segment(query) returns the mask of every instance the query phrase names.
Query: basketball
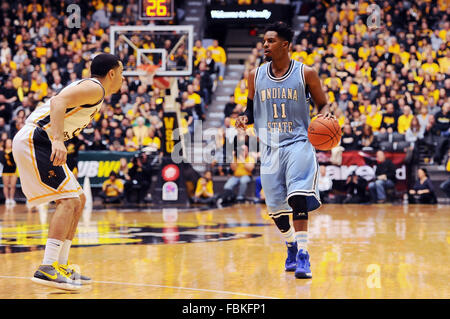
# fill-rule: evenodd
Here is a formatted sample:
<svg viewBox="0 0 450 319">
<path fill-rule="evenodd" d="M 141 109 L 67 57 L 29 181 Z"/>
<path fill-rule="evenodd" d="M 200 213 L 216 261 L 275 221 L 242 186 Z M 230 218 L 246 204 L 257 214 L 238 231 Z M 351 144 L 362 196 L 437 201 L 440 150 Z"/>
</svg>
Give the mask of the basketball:
<svg viewBox="0 0 450 319">
<path fill-rule="evenodd" d="M 342 134 L 341 129 L 337 120 L 330 118 L 318 117 L 309 124 L 308 131 L 308 137 L 310 142 L 316 149 L 325 151 L 333 148 L 339 144 Z"/>
</svg>

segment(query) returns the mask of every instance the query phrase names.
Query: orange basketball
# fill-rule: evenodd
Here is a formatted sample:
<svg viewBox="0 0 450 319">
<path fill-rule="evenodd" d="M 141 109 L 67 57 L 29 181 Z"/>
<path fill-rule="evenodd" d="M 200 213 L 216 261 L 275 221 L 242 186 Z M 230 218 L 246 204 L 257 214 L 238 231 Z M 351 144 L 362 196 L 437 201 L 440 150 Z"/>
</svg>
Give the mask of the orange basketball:
<svg viewBox="0 0 450 319">
<path fill-rule="evenodd" d="M 310 142 L 316 149 L 325 151 L 333 148 L 339 144 L 342 134 L 341 129 L 337 120 L 330 118 L 318 117 L 309 124 L 308 131 L 308 137 Z"/>
</svg>

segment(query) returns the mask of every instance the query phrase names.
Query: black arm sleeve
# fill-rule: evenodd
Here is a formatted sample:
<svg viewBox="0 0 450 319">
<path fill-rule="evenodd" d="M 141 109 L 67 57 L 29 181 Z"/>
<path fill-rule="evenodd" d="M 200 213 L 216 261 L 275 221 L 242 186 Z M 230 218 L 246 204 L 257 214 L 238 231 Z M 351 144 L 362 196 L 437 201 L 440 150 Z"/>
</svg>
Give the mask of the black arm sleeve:
<svg viewBox="0 0 450 319">
<path fill-rule="evenodd" d="M 248 124 L 249 125 L 254 123 L 254 117 L 253 104 L 253 100 L 249 99 L 247 99 L 247 105 L 246 110 L 240 115 L 244 115 L 247 116 L 248 120 L 246 124 Z"/>
</svg>

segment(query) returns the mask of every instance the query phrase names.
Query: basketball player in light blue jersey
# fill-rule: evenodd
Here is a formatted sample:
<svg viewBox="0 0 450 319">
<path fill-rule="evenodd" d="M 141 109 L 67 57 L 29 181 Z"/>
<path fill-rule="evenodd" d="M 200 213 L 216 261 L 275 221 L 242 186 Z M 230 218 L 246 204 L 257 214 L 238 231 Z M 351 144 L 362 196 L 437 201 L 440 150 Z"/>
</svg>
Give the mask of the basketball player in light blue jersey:
<svg viewBox="0 0 450 319">
<path fill-rule="evenodd" d="M 264 38 L 264 52 L 267 63 L 251 71 L 248 81 L 248 97 L 247 110 L 237 118 L 236 127 L 240 129 L 246 129 L 246 125 L 254 123 L 255 132 L 261 143 L 261 180 L 269 213 L 286 241 L 288 255 L 285 264 L 285 271 L 295 271 L 296 278 L 312 278 L 307 243 L 308 212 L 315 210 L 321 206 L 318 188 L 318 167 L 315 150 L 308 140 L 307 131 L 310 122 L 309 109 L 309 97 L 311 96 L 319 111 L 319 116 L 331 117 L 324 92 L 317 72 L 304 64 L 290 59 L 289 50 L 293 35 L 292 31 L 284 22 L 278 22 L 266 27 Z M 293 229 L 290 225 L 289 214 L 293 214 Z"/>
</svg>

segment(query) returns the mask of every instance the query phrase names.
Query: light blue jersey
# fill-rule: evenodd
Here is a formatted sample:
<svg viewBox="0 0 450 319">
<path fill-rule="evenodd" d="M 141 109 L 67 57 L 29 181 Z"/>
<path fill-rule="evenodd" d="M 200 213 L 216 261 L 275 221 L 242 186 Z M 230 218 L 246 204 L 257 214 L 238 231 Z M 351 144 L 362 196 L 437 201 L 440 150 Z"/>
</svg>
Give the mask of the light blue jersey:
<svg viewBox="0 0 450 319">
<path fill-rule="evenodd" d="M 253 98 L 254 107 L 255 131 L 262 143 L 261 152 L 261 180 L 270 217 L 276 217 L 293 211 L 287 202 L 290 197 L 298 195 L 306 197 L 308 212 L 319 208 L 321 204 L 318 188 L 318 165 L 314 148 L 310 143 L 307 136 L 307 130 L 310 122 L 309 105 L 309 95 L 306 94 L 304 76 L 304 64 L 291 60 L 289 71 L 282 77 L 276 78 L 270 73 L 271 62 L 258 68 L 255 77 L 255 94 Z"/>
<path fill-rule="evenodd" d="M 253 98 L 254 108 L 254 122 L 255 132 L 263 144 L 274 147 L 285 146 L 298 141 L 307 140 L 307 129 L 310 123 L 309 106 L 309 98 L 306 94 L 304 76 L 304 64 L 291 59 L 289 69 L 285 75 L 279 78 L 274 77 L 270 70 L 272 62 L 266 63 L 258 68 L 255 75 L 255 94 Z"/>
</svg>

